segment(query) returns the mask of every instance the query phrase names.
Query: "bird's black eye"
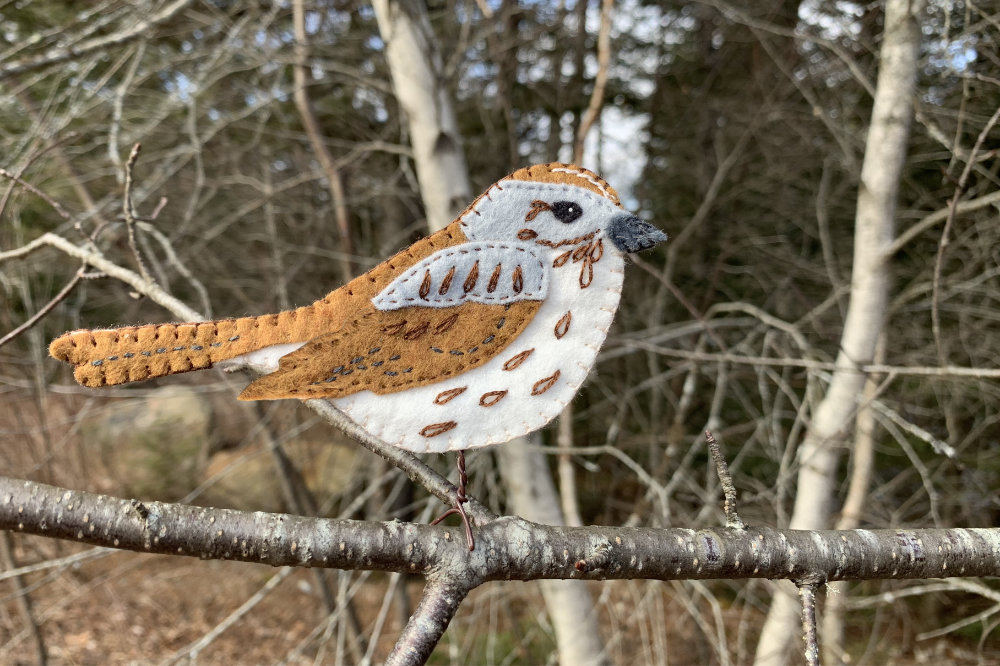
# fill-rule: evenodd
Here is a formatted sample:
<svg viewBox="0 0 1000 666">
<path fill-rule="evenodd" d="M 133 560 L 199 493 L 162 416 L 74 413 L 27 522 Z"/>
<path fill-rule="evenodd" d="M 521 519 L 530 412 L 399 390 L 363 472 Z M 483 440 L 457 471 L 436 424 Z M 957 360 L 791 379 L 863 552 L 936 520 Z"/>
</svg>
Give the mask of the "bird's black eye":
<svg viewBox="0 0 1000 666">
<path fill-rule="evenodd" d="M 558 220 L 564 223 L 571 223 L 577 220 L 583 213 L 582 207 L 577 203 L 569 201 L 556 201 L 551 206 L 551 211 Z"/>
</svg>

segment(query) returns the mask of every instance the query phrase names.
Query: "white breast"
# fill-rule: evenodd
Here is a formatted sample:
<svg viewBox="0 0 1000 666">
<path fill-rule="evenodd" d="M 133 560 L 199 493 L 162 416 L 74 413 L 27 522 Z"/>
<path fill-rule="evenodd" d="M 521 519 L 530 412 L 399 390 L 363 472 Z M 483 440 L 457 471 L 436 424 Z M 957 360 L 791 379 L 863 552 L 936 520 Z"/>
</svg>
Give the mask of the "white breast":
<svg viewBox="0 0 1000 666">
<path fill-rule="evenodd" d="M 557 416 L 573 397 L 588 374 L 605 339 L 620 298 L 625 263 L 617 252 L 606 252 L 594 266 L 593 280 L 582 288 L 581 263 L 568 262 L 552 270 L 548 294 L 535 317 L 518 338 L 498 356 L 482 366 L 447 381 L 382 396 L 366 391 L 332 401 L 334 405 L 371 433 L 389 443 L 414 452 L 461 450 L 504 442 L 536 430 Z M 562 251 L 546 250 L 541 254 L 550 267 Z"/>
</svg>

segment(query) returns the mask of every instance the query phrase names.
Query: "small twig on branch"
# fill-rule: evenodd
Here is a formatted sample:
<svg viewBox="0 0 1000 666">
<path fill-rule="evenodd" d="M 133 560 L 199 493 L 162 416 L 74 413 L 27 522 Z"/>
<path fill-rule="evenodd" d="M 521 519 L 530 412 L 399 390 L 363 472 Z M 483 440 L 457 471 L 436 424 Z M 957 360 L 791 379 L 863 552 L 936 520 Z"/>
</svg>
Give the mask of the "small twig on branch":
<svg viewBox="0 0 1000 666">
<path fill-rule="evenodd" d="M 109 277 L 117 279 L 131 286 L 134 290 L 160 305 L 182 320 L 199 321 L 205 319 L 199 313 L 171 295 L 156 284 L 145 280 L 138 274 L 109 260 L 96 250 L 78 246 L 59 235 L 51 233 L 47 233 L 18 248 L 7 251 L 0 251 L 0 262 L 22 258 L 46 246 L 51 246 L 70 256 L 74 257 L 103 272 Z"/>
<path fill-rule="evenodd" d="M 3 168 L 0 168 L 0 175 L 7 178 L 20 185 L 46 202 L 64 219 L 68 221 L 72 218 L 67 211 L 56 201 L 46 194 L 20 177 Z M 1 213 L 3 208 L 0 208 Z"/>
<path fill-rule="evenodd" d="M 605 360 L 624 355 L 633 350 L 649 351 L 665 356 L 709 363 L 725 363 L 772 367 L 792 367 L 820 371 L 834 371 L 840 369 L 835 363 L 804 358 L 747 356 L 738 354 L 705 352 L 676 349 L 638 339 L 623 338 L 617 347 L 611 347 L 604 355 Z M 855 372 L 861 374 L 891 374 L 901 376 L 925 376 L 943 378 L 961 377 L 983 379 L 1000 379 L 1000 369 L 993 367 L 986 368 L 950 366 L 939 367 L 917 366 L 896 366 L 880 364 L 867 364 L 849 369 L 841 369 L 846 372 Z"/>
<path fill-rule="evenodd" d="M 703 325 L 705 332 L 721 351 L 726 351 L 726 345 L 716 334 L 710 323 L 705 317 L 685 296 L 668 277 L 665 272 L 656 269 L 649 263 L 637 256 L 630 256 L 630 261 L 651 275 L 667 288 L 671 293 L 692 316 Z"/>
<path fill-rule="evenodd" d="M 23 323 L 7 334 L 0 338 L 0 347 L 2 347 L 23 333 L 31 328 L 51 311 L 54 307 L 66 298 L 83 278 L 85 266 L 81 266 L 72 279 L 65 285 L 61 291 L 31 317 Z"/>
<path fill-rule="evenodd" d="M 713 458 L 724 494 L 724 509 L 726 517 L 726 527 L 745 531 L 746 525 L 738 514 L 736 492 L 728 466 L 718 443 L 710 431 L 706 431 L 705 435 L 707 444 Z"/>
<path fill-rule="evenodd" d="M 132 201 L 133 177 L 133 170 L 141 148 L 141 143 L 135 143 L 125 165 L 125 177 L 123 207 L 123 215 L 127 230 L 129 246 L 134 256 L 141 275 L 144 279 L 150 283 L 154 281 L 143 260 L 136 244 L 135 228 L 136 224 L 136 218 Z"/>
<path fill-rule="evenodd" d="M 939 305 L 940 297 L 940 285 L 944 253 L 949 244 L 950 232 L 956 218 L 960 198 L 965 189 L 972 170 L 976 162 L 976 158 L 986 138 L 1000 119 L 1000 107 L 998 107 L 979 135 L 956 186 L 949 207 L 948 216 L 938 246 L 934 267 L 932 283 L 932 300 L 931 307 L 932 329 L 939 365 L 946 366 L 946 355 L 941 336 L 940 311 Z"/>
<path fill-rule="evenodd" d="M 162 210 L 166 205 L 168 201 L 168 197 L 162 196 L 150 216 L 143 218 L 136 218 L 140 221 L 147 222 L 151 222 L 156 220 Z"/>
<path fill-rule="evenodd" d="M 820 666 L 817 632 L 816 603 L 815 599 L 816 583 L 797 582 L 802 609 L 802 623 L 803 639 L 805 646 L 804 654 L 806 662 L 809 666 Z"/>
</svg>

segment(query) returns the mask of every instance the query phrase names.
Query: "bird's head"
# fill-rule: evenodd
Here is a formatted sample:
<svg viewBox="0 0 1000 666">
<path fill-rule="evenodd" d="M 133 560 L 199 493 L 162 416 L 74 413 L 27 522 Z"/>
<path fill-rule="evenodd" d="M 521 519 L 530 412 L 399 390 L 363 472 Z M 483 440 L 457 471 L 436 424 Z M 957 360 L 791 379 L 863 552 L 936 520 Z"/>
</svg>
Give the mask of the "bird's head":
<svg viewBox="0 0 1000 666">
<path fill-rule="evenodd" d="M 630 253 L 648 249 L 667 239 L 667 234 L 628 212 L 622 207 L 616 191 L 601 178 L 589 170 L 569 164 L 549 163 L 520 169 L 495 184 L 476 200 L 460 217 L 461 228 L 469 239 L 475 241 L 521 241 L 552 248 L 567 248 L 593 243 L 605 237 L 619 253 Z"/>
</svg>

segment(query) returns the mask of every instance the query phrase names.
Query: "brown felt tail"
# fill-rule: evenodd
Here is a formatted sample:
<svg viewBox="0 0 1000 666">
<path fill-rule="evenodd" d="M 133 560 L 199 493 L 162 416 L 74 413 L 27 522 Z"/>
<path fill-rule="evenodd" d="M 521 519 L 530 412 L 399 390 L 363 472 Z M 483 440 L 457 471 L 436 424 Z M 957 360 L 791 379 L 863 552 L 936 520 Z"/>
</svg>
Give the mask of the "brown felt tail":
<svg viewBox="0 0 1000 666">
<path fill-rule="evenodd" d="M 98 387 L 137 381 L 210 367 L 216 363 L 275 344 L 303 342 L 340 329 L 348 318 L 370 304 L 370 299 L 408 267 L 439 249 L 463 243 L 466 239 L 457 220 L 446 228 L 418 242 L 311 305 L 273 315 L 195 323 L 152 325 L 101 330 L 79 330 L 64 334 L 51 343 L 50 352 L 53 357 L 76 365 L 75 377 L 83 386 Z"/>
<path fill-rule="evenodd" d="M 76 365 L 74 376 L 80 384 L 90 387 L 99 387 L 137 381 L 211 367 L 216 363 L 274 344 L 304 341 L 315 335 L 317 328 L 317 313 L 314 305 L 273 315 L 193 323 L 134 326 L 115 329 L 79 330 L 64 334 L 50 344 L 49 351 L 54 358 Z"/>
</svg>

